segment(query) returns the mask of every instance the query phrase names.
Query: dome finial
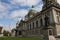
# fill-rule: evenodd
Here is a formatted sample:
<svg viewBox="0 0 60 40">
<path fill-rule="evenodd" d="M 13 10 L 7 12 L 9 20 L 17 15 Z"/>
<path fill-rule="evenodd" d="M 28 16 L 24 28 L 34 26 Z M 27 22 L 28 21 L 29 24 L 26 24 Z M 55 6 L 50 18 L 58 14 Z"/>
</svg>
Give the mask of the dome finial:
<svg viewBox="0 0 60 40">
<path fill-rule="evenodd" d="M 35 7 L 32 5 L 31 9 L 32 11 L 35 10 Z"/>
<path fill-rule="evenodd" d="M 34 8 L 33 4 L 32 7 L 33 8 Z"/>
</svg>

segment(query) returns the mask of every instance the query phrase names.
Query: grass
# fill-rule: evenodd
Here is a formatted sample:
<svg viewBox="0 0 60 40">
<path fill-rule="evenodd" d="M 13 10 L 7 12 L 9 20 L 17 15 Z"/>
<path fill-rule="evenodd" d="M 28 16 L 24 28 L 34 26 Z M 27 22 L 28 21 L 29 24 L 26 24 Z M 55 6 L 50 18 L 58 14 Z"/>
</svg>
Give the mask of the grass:
<svg viewBox="0 0 60 40">
<path fill-rule="evenodd" d="M 0 37 L 0 40 L 42 40 L 38 37 Z"/>
</svg>

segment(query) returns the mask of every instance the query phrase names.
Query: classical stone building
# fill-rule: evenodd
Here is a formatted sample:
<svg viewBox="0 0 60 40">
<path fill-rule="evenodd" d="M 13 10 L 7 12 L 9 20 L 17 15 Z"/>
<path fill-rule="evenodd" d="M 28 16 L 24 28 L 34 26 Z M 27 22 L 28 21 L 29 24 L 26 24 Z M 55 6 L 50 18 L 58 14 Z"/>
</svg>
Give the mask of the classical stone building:
<svg viewBox="0 0 60 40">
<path fill-rule="evenodd" d="M 49 40 L 49 36 L 52 35 L 55 37 L 56 37 L 60 36 L 60 6 L 57 2 L 57 0 L 42 0 L 43 2 L 43 6 L 41 11 L 39 12 L 35 11 L 34 9 L 30 10 L 29 12 L 25 17 L 25 19 L 20 21 L 17 26 L 17 31 L 19 32 L 16 32 L 18 36 L 22 35 L 23 36 L 39 36 L 44 38 L 42 39 Z M 33 8 L 33 6 L 31 7 Z"/>
<path fill-rule="evenodd" d="M 0 26 L 0 37 L 4 36 L 3 35 L 3 28 L 4 27 Z"/>
<path fill-rule="evenodd" d="M 0 35 L 2 32 L 3 27 L 1 25 L 0 27 Z"/>
</svg>

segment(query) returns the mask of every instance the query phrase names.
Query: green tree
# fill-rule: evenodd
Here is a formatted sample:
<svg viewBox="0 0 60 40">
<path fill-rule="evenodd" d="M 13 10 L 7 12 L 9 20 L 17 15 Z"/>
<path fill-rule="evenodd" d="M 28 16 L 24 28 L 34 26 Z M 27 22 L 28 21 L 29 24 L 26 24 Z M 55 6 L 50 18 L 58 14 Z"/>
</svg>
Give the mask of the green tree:
<svg viewBox="0 0 60 40">
<path fill-rule="evenodd" d="M 3 33 L 4 36 L 8 36 L 9 35 L 9 31 L 4 30 Z"/>
</svg>

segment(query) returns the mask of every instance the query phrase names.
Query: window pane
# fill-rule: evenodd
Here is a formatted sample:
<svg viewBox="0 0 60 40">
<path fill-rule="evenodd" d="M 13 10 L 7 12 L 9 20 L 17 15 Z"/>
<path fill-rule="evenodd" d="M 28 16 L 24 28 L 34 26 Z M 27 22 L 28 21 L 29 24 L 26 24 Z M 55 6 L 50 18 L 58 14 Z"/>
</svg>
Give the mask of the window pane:
<svg viewBox="0 0 60 40">
<path fill-rule="evenodd" d="M 36 21 L 36 27 L 38 27 L 38 21 Z"/>
<path fill-rule="evenodd" d="M 52 30 L 49 30 L 49 35 L 53 35 L 52 32 Z"/>
<path fill-rule="evenodd" d="M 30 25 L 30 30 L 31 28 L 31 23 Z"/>
<path fill-rule="evenodd" d="M 33 29 L 34 27 L 34 21 L 33 23 Z"/>
<path fill-rule="evenodd" d="M 42 19 L 40 19 L 40 24 L 42 27 L 43 24 Z"/>
</svg>

